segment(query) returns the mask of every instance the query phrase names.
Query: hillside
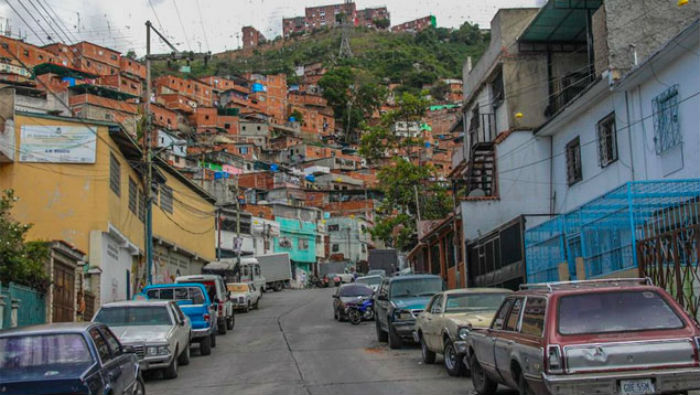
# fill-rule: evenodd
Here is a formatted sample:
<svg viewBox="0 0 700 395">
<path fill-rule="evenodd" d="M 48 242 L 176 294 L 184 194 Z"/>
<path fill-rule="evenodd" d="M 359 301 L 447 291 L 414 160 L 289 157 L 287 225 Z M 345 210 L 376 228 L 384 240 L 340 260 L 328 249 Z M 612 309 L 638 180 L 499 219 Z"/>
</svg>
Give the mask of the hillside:
<svg viewBox="0 0 700 395">
<path fill-rule="evenodd" d="M 398 83 L 404 85 L 418 87 L 425 83 L 430 84 L 438 78 L 461 78 L 462 65 L 468 56 L 472 56 L 475 62 L 483 52 L 490 38 L 479 30 L 478 25 L 463 24 L 459 29 L 431 28 L 417 34 L 380 32 L 361 28 L 354 29 L 351 39 L 351 45 L 354 56 L 351 63 L 356 67 L 367 71 L 385 82 Z M 253 50 L 241 51 L 230 51 L 214 55 L 205 67 L 203 61 L 192 61 L 190 76 L 195 77 L 206 75 L 233 75 L 249 72 L 265 74 L 286 73 L 290 78 L 290 83 L 295 83 L 294 70 L 295 66 L 317 62 L 329 65 L 335 64 L 341 37 L 339 30 L 317 32 L 308 36 L 282 41 L 278 39 Z M 155 76 L 169 73 L 179 74 L 175 63 L 169 66 L 164 62 L 153 66 L 153 71 Z"/>
</svg>

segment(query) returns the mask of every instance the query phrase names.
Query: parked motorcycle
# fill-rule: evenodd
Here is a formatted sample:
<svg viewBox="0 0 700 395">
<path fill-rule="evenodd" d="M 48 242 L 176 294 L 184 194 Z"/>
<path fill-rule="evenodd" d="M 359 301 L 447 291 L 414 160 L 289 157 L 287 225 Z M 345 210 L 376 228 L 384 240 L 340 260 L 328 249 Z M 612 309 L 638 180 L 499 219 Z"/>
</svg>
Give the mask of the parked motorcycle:
<svg viewBox="0 0 700 395">
<path fill-rule="evenodd" d="M 354 325 L 358 325 L 364 320 L 370 320 L 374 319 L 373 298 L 362 298 L 361 300 L 354 304 L 347 305 L 346 310 L 346 316 L 350 322 Z"/>
</svg>

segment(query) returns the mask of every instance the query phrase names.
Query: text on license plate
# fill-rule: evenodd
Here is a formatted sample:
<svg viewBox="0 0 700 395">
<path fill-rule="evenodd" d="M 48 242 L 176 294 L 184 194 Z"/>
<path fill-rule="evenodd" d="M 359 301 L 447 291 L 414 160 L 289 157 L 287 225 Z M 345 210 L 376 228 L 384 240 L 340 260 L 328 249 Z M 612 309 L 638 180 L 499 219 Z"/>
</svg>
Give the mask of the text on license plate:
<svg viewBox="0 0 700 395">
<path fill-rule="evenodd" d="M 638 395 L 651 394 L 655 393 L 655 389 L 651 379 L 642 379 L 638 380 L 620 380 L 620 395 Z"/>
</svg>

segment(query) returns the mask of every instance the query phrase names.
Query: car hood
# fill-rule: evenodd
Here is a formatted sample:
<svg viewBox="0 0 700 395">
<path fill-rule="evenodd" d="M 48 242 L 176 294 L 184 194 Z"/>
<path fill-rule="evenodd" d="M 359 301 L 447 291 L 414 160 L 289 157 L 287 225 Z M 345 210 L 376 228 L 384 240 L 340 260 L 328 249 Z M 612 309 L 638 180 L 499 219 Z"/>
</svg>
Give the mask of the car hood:
<svg viewBox="0 0 700 395">
<path fill-rule="evenodd" d="M 470 324 L 475 328 L 485 328 L 489 326 L 495 314 L 495 311 L 482 311 L 480 312 L 452 313 L 448 313 L 445 316 L 454 322 L 459 326 L 466 326 Z"/>
<path fill-rule="evenodd" d="M 111 329 L 123 343 L 146 342 L 162 342 L 167 340 L 172 327 L 165 325 L 157 325 L 155 326 L 110 326 Z"/>
<path fill-rule="evenodd" d="M 424 297 L 411 297 L 397 298 L 390 300 L 396 307 L 401 309 L 416 310 L 423 310 L 427 304 L 431 297 L 428 296 Z"/>
</svg>

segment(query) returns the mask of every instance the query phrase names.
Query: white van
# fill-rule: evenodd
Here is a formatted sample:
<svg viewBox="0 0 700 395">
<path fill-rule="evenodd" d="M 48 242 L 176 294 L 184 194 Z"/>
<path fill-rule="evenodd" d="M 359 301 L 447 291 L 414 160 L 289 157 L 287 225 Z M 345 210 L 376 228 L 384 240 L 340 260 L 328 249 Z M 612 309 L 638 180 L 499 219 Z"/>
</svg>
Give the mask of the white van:
<svg viewBox="0 0 700 395">
<path fill-rule="evenodd" d="M 255 257 L 241 257 L 240 276 L 240 282 L 250 282 L 254 284 L 256 288 L 264 291 L 265 289 L 266 279 L 262 274 L 260 265 L 258 261 Z"/>
</svg>

